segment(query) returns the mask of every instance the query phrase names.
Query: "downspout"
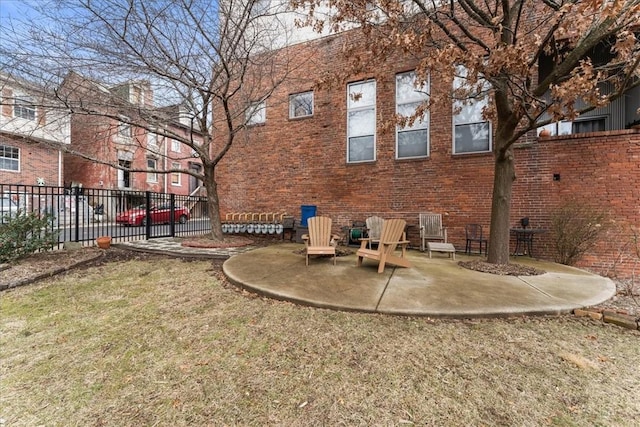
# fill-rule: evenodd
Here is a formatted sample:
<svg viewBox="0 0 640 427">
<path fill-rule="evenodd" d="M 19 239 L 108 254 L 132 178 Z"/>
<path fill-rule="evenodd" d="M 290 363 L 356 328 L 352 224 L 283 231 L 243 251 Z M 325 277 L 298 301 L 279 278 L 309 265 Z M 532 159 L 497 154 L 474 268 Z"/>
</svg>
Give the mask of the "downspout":
<svg viewBox="0 0 640 427">
<path fill-rule="evenodd" d="M 58 182 L 57 186 L 60 187 L 64 186 L 63 185 L 63 155 L 61 150 L 58 150 Z"/>
</svg>

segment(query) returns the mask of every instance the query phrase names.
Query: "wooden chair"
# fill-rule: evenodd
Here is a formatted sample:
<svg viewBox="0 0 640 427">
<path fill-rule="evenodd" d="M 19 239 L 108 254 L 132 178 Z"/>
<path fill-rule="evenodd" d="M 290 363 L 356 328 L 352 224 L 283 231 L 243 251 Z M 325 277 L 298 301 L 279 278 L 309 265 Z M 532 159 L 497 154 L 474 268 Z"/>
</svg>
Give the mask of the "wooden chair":
<svg viewBox="0 0 640 427">
<path fill-rule="evenodd" d="M 368 236 L 369 249 L 372 249 L 372 244 L 378 244 L 380 240 L 384 219 L 378 216 L 371 216 L 366 219 L 366 224 Z"/>
<path fill-rule="evenodd" d="M 485 255 L 487 252 L 488 240 L 483 237 L 483 229 L 482 225 L 478 224 L 467 224 L 465 227 L 466 242 L 465 253 L 470 255 L 471 253 L 472 245 L 475 241 L 479 243 L 480 255 L 482 255 L 482 249 L 484 244 L 485 251 Z"/>
<path fill-rule="evenodd" d="M 433 240 L 442 241 L 443 243 L 447 243 L 447 232 L 446 228 L 442 226 L 442 215 L 434 213 L 419 213 L 420 239 L 421 243 L 420 250 L 424 252 L 427 240 Z"/>
<path fill-rule="evenodd" d="M 406 248 L 410 242 L 405 237 L 405 231 L 406 221 L 399 219 L 392 219 L 388 220 L 384 220 L 379 242 L 377 249 L 366 249 L 369 238 L 361 239 L 361 247 L 356 251 L 357 259 L 357 267 L 361 266 L 364 258 L 375 260 L 379 261 L 378 273 L 383 273 L 386 264 L 390 264 L 403 267 L 411 267 L 410 261 L 405 258 L 406 252 Z M 401 249 L 401 256 L 394 255 L 394 252 L 399 245 Z"/>
<path fill-rule="evenodd" d="M 336 243 L 339 239 L 339 236 L 331 234 L 332 220 L 327 217 L 316 216 L 308 219 L 308 234 L 303 235 L 302 238 L 305 244 L 306 254 L 306 265 L 309 266 L 309 255 L 333 255 L 333 264 L 336 265 L 336 247 L 331 245 L 333 239 Z"/>
</svg>

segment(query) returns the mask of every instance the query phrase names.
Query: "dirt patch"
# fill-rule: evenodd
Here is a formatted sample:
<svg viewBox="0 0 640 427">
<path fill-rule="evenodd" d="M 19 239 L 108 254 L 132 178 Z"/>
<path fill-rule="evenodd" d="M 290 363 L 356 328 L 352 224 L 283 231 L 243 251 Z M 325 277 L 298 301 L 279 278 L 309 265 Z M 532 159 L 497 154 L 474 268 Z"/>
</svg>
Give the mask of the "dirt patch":
<svg viewBox="0 0 640 427">
<path fill-rule="evenodd" d="M 532 267 L 514 263 L 502 265 L 490 263 L 479 260 L 474 260 L 472 261 L 462 261 L 458 262 L 459 265 L 465 268 L 476 271 L 493 274 L 500 275 L 525 276 L 531 276 L 545 274 L 546 271 Z"/>
</svg>

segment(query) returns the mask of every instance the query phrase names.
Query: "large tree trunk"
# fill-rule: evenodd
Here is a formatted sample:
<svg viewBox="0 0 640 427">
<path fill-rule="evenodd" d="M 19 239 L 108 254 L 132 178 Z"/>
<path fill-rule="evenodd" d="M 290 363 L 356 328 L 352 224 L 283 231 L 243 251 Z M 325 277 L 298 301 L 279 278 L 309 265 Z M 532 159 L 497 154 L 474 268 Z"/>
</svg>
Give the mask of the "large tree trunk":
<svg viewBox="0 0 640 427">
<path fill-rule="evenodd" d="M 203 182 L 207 191 L 208 207 L 208 213 L 210 217 L 210 221 L 211 231 L 209 235 L 210 238 L 215 241 L 224 241 L 224 236 L 222 230 L 219 203 L 219 199 L 217 191 L 217 184 L 215 180 L 215 169 L 214 166 L 204 165 L 204 177 Z"/>
<path fill-rule="evenodd" d="M 492 203 L 490 237 L 488 255 L 488 262 L 496 264 L 509 264 L 510 220 L 510 207 L 512 195 L 512 186 L 515 179 L 515 169 L 513 152 L 510 146 L 501 157 L 499 150 L 496 156 L 494 170 L 494 179 Z"/>
</svg>

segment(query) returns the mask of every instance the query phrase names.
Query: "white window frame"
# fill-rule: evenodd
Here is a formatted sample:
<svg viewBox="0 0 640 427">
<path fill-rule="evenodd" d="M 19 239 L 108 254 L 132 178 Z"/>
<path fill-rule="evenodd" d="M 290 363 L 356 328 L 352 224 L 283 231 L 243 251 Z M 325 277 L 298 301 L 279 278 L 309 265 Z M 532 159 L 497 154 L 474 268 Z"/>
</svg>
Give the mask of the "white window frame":
<svg viewBox="0 0 640 427">
<path fill-rule="evenodd" d="M 156 133 L 150 131 L 147 135 L 147 143 L 148 147 L 153 147 L 151 148 L 157 149 L 160 145 L 158 141 L 160 136 Z"/>
<path fill-rule="evenodd" d="M 347 98 L 346 102 L 347 106 L 347 163 L 359 163 L 376 161 L 376 98 L 377 96 L 375 80 L 366 80 L 351 83 L 347 85 Z M 352 158 L 352 146 L 355 138 L 371 138 L 372 142 L 372 147 L 363 149 L 360 151 L 370 151 L 370 155 L 358 156 L 363 158 Z M 360 123 L 367 120 L 371 120 L 371 123 L 359 127 Z M 372 88 L 372 93 L 367 95 L 363 89 Z"/>
<path fill-rule="evenodd" d="M 0 145 L 0 170 L 14 172 L 20 172 L 20 156 L 21 158 L 20 148 L 7 145 Z M 15 168 L 11 167 L 15 163 Z"/>
<path fill-rule="evenodd" d="M 266 121 L 266 100 L 251 102 L 245 113 L 246 122 L 247 126 L 252 126 L 264 124 Z"/>
<path fill-rule="evenodd" d="M 172 172 L 171 175 L 171 185 L 174 186 L 181 186 L 181 175 L 183 175 L 179 172 Z M 180 163 L 174 162 L 171 166 L 172 169 L 178 169 L 181 167 Z M 174 178 L 177 178 L 175 183 Z"/>
<path fill-rule="evenodd" d="M 412 125 L 396 126 L 396 159 L 424 158 L 429 156 L 430 150 L 430 116 L 427 110 L 421 118 L 416 118 Z M 429 100 L 428 93 L 430 85 L 429 79 L 419 88 L 415 88 L 416 74 L 414 70 L 408 72 L 396 74 L 396 114 L 406 117 L 410 117 L 414 115 L 417 107 Z M 414 134 L 418 132 L 425 133 L 424 149 L 424 153 L 416 155 L 401 155 L 402 139 L 403 134 Z M 405 97 L 402 93 L 402 79 L 407 77 L 409 78 L 414 89 L 409 92 L 409 96 Z"/>
<path fill-rule="evenodd" d="M 537 129 L 537 135 L 539 136 L 541 131 L 544 129 L 549 131 L 551 136 L 566 135 L 579 135 L 580 133 L 574 131 L 574 124 L 577 123 L 591 121 L 604 120 L 605 126 L 605 132 L 608 127 L 609 121 L 609 116 L 605 115 L 599 115 L 597 116 L 585 116 L 577 119 L 573 121 L 567 121 L 565 120 L 552 123 L 542 126 Z M 595 132 L 603 132 L 601 131 L 592 131 Z"/>
<path fill-rule="evenodd" d="M 14 117 L 24 119 L 24 120 L 35 121 L 37 116 L 36 113 L 36 107 L 31 96 L 16 96 L 14 99 L 14 107 L 13 109 Z"/>
<path fill-rule="evenodd" d="M 147 157 L 146 162 L 147 160 L 147 169 L 150 170 L 157 170 L 158 160 L 155 158 L 151 157 Z M 147 172 L 147 182 L 153 183 L 157 183 L 158 181 L 158 176 L 157 172 Z"/>
<path fill-rule="evenodd" d="M 314 91 L 308 91 L 305 92 L 298 93 L 289 95 L 289 119 L 295 119 L 309 117 L 313 116 L 314 112 Z M 310 97 L 310 100 L 305 98 Z"/>
<path fill-rule="evenodd" d="M 488 97 L 486 96 L 481 99 L 461 101 L 454 99 L 453 102 L 452 127 L 452 153 L 460 155 L 491 152 L 493 140 L 492 123 L 482 118 L 482 111 L 488 104 Z M 477 150 L 470 150 L 458 151 L 456 142 L 457 128 L 462 126 L 469 127 L 487 127 L 482 132 L 487 132 L 487 143 L 488 147 Z M 456 66 L 456 73 L 452 84 L 454 90 L 461 87 L 465 78 L 467 71 L 464 66 Z M 472 134 L 475 131 L 471 130 Z"/>
<path fill-rule="evenodd" d="M 131 124 L 127 122 L 129 118 L 123 117 L 122 116 L 122 120 L 118 122 L 118 134 L 119 138 L 128 140 L 131 139 L 132 135 L 132 128 Z"/>
<path fill-rule="evenodd" d="M 171 139 L 171 151 L 173 152 L 180 153 L 182 144 L 177 140 L 175 139 Z"/>
</svg>

